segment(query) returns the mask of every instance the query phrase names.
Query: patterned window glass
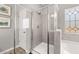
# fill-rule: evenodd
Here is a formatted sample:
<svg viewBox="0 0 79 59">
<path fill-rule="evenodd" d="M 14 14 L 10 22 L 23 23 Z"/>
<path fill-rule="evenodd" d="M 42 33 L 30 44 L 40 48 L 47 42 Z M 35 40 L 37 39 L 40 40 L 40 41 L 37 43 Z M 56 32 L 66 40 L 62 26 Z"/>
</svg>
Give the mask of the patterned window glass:
<svg viewBox="0 0 79 59">
<path fill-rule="evenodd" d="M 73 7 L 75 8 L 66 9 L 65 12 L 65 32 L 79 32 L 79 7 Z"/>
</svg>

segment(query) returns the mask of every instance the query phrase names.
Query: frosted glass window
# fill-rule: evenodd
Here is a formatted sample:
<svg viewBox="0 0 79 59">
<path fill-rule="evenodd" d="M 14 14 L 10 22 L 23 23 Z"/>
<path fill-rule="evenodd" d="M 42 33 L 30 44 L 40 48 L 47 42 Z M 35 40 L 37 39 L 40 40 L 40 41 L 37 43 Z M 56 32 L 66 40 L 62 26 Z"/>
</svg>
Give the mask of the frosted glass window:
<svg viewBox="0 0 79 59">
<path fill-rule="evenodd" d="M 69 21 L 69 15 L 65 14 L 65 21 Z"/>
<path fill-rule="evenodd" d="M 24 20 L 23 18 L 23 28 L 29 28 L 29 18 L 25 18 Z"/>
<path fill-rule="evenodd" d="M 76 15 L 76 20 L 79 20 L 79 11 Z"/>
<path fill-rule="evenodd" d="M 76 25 L 79 29 L 79 21 L 76 21 Z"/>
<path fill-rule="evenodd" d="M 66 9 L 65 12 L 65 31 L 68 32 L 79 32 L 79 8 L 71 8 L 73 9 L 69 8 L 71 9 Z"/>
<path fill-rule="evenodd" d="M 65 22 L 65 27 L 67 28 L 69 26 L 69 22 Z"/>
<path fill-rule="evenodd" d="M 71 21 L 75 20 L 75 14 L 71 14 Z"/>
<path fill-rule="evenodd" d="M 75 21 L 71 21 L 71 27 L 75 27 Z"/>
</svg>

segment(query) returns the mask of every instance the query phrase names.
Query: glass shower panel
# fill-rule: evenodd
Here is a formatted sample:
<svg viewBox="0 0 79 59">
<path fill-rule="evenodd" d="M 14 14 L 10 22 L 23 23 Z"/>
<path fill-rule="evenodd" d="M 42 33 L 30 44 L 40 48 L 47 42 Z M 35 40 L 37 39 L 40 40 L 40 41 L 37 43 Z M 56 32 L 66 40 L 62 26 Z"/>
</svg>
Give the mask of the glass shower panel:
<svg viewBox="0 0 79 59">
<path fill-rule="evenodd" d="M 47 27 L 48 13 L 48 8 L 47 7 L 42 9 L 41 9 L 33 12 L 32 17 L 32 53 L 43 54 L 47 54 L 47 48 L 48 50 L 47 45 Z"/>
<path fill-rule="evenodd" d="M 53 54 L 54 52 L 54 16 L 55 18 L 54 10 L 54 6 L 52 5 L 51 4 L 48 8 L 48 29 L 49 39 L 48 37 L 49 43 L 48 42 L 49 48 L 49 54 Z"/>
<path fill-rule="evenodd" d="M 16 32 L 17 32 L 16 34 L 19 37 L 17 42 L 17 39 L 15 39 L 16 41 L 15 42 L 16 45 L 15 45 L 15 54 L 26 54 L 26 53 L 29 53 L 30 50 L 31 49 L 31 12 L 26 10 L 26 8 L 22 7 L 19 5 L 16 6 L 16 21 L 15 22 L 16 23 Z M 18 31 L 20 31 L 18 32 Z M 19 33 L 17 34 L 17 33 Z"/>
</svg>

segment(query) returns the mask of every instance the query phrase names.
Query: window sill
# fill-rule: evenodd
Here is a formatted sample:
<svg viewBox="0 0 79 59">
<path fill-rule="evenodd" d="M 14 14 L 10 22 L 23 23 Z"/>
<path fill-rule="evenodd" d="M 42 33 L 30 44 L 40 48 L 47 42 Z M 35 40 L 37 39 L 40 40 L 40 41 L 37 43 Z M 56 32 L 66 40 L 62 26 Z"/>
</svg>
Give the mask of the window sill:
<svg viewBox="0 0 79 59">
<path fill-rule="evenodd" d="M 64 32 L 64 34 L 79 34 L 79 31 L 78 33 L 76 32 Z"/>
</svg>

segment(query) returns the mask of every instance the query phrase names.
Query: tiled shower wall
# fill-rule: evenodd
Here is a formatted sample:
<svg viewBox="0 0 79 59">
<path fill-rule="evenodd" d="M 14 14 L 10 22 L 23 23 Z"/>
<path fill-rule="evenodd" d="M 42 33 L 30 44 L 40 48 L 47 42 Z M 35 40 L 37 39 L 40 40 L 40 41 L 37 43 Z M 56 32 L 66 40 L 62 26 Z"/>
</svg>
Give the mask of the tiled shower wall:
<svg viewBox="0 0 79 59">
<path fill-rule="evenodd" d="M 33 12 L 32 17 L 32 43 L 33 47 L 34 47 L 41 43 L 42 41 L 42 25 L 41 14 L 40 14 L 37 12 Z"/>
</svg>

